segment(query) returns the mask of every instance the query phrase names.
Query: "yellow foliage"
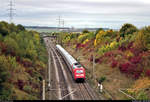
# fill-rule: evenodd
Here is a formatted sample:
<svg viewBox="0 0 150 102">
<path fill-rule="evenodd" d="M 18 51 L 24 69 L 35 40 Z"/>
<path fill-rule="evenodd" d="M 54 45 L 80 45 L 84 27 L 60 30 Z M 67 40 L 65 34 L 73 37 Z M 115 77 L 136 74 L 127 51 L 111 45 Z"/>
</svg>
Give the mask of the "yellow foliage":
<svg viewBox="0 0 150 102">
<path fill-rule="evenodd" d="M 101 38 L 101 36 L 106 34 L 106 32 L 102 30 L 100 31 L 99 32 L 96 36 L 96 40 L 97 39 Z"/>
<path fill-rule="evenodd" d="M 73 45 L 74 50 L 76 47 L 76 45 Z"/>
<path fill-rule="evenodd" d="M 126 51 L 125 54 L 127 57 L 128 58 L 133 57 L 135 55 L 130 51 Z"/>
<path fill-rule="evenodd" d="M 134 93 L 134 89 L 127 89 L 128 94 L 133 94 Z"/>
<path fill-rule="evenodd" d="M 39 34 L 34 34 L 34 36 L 37 42 L 38 40 L 39 42 L 40 38 Z"/>
<path fill-rule="evenodd" d="M 82 43 L 85 44 L 90 40 L 87 39 Z"/>
<path fill-rule="evenodd" d="M 34 36 L 34 38 L 37 44 L 41 43 L 40 42 L 40 38 L 39 34 L 35 33 Z"/>
<path fill-rule="evenodd" d="M 110 43 L 110 47 L 112 48 L 118 43 L 116 41 L 112 41 L 114 42 Z"/>
<path fill-rule="evenodd" d="M 99 31 L 99 32 L 96 36 L 96 38 L 94 42 L 94 46 L 96 46 L 100 43 L 103 42 L 104 37 L 107 33 L 104 31 L 103 30 Z"/>
<path fill-rule="evenodd" d="M 85 40 L 88 35 L 89 34 L 82 34 L 78 37 L 78 41 L 81 42 Z"/>
<path fill-rule="evenodd" d="M 95 38 L 94 42 L 94 46 L 97 46 L 97 42 L 96 44 L 97 40 Z"/>
</svg>

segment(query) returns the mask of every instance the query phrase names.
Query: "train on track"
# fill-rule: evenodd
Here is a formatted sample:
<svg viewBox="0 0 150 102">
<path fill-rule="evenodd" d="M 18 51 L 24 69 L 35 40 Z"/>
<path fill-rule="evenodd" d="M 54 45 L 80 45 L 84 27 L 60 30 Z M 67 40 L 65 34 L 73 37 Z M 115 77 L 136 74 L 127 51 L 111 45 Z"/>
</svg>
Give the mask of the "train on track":
<svg viewBox="0 0 150 102">
<path fill-rule="evenodd" d="M 77 63 L 79 62 L 75 60 L 64 48 L 59 45 L 56 45 L 56 47 L 58 51 L 64 58 L 67 62 L 68 65 L 71 70 L 72 74 L 73 77 L 76 82 L 84 82 L 85 80 L 85 68 L 83 68 L 81 64 Z"/>
</svg>

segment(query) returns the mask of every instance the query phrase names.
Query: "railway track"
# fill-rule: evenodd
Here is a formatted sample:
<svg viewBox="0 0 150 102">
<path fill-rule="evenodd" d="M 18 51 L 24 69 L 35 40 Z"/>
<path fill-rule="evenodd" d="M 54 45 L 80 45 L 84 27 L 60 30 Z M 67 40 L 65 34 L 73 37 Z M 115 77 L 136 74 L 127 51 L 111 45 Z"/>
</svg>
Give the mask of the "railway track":
<svg viewBox="0 0 150 102">
<path fill-rule="evenodd" d="M 79 90 L 81 93 L 81 95 L 82 99 L 89 100 L 93 99 L 96 100 L 98 99 L 93 95 L 93 94 L 90 89 L 88 85 L 88 83 L 84 82 L 86 83 L 78 83 Z"/>
<path fill-rule="evenodd" d="M 55 70 L 52 72 L 56 72 L 54 73 L 56 74 L 52 73 L 54 76 L 53 75 L 53 79 L 54 77 L 55 76 L 56 78 L 57 81 L 54 82 L 54 81 L 55 80 L 51 81 L 55 83 L 55 84 L 52 85 L 56 85 L 51 87 L 56 88 L 59 90 L 57 90 L 57 94 L 59 97 L 59 99 L 68 100 L 75 100 L 73 99 L 78 100 L 99 100 L 99 98 L 92 89 L 86 81 L 83 83 L 77 83 L 73 80 L 71 71 L 69 67 L 66 63 L 67 63 L 65 59 L 63 57 L 56 49 L 55 45 L 51 44 L 53 43 L 48 42 L 49 51 L 50 51 L 52 58 L 53 66 Z M 57 78 L 58 77 L 60 78 Z"/>
<path fill-rule="evenodd" d="M 51 53 L 50 49 L 50 45 L 49 44 L 51 43 L 49 39 L 47 38 L 44 39 L 46 44 L 49 58 L 48 61 L 48 71 L 47 69 L 48 75 L 48 79 L 50 86 L 48 88 L 48 92 L 49 90 L 48 94 L 48 98 L 46 99 L 53 100 L 57 100 L 61 97 L 60 84 L 59 85 L 60 80 L 57 67 L 55 57 L 53 54 L 54 53 Z M 53 78 L 54 76 L 55 78 L 56 79 Z"/>
</svg>

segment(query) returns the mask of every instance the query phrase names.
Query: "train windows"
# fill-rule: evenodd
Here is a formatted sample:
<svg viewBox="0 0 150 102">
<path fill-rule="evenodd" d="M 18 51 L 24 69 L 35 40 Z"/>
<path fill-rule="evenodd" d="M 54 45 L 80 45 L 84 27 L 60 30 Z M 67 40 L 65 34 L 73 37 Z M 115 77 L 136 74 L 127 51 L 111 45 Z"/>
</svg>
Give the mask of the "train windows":
<svg viewBox="0 0 150 102">
<path fill-rule="evenodd" d="M 79 68 L 83 67 L 81 65 L 77 65 L 78 69 Z"/>
<path fill-rule="evenodd" d="M 83 70 L 77 70 L 76 73 L 83 73 Z"/>
<path fill-rule="evenodd" d="M 74 65 L 79 65 L 79 63 L 74 63 Z"/>
<path fill-rule="evenodd" d="M 73 64 L 76 65 L 77 68 L 81 68 L 82 66 L 78 63 Z"/>
</svg>

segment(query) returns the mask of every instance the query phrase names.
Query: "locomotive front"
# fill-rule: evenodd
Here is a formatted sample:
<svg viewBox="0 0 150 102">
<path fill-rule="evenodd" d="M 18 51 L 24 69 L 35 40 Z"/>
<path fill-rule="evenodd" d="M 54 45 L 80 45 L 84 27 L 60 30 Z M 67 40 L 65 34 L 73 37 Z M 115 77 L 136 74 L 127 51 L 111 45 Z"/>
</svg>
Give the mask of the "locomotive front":
<svg viewBox="0 0 150 102">
<path fill-rule="evenodd" d="M 75 63 L 73 66 L 73 68 L 74 80 L 78 82 L 84 82 L 85 78 L 85 70 L 79 63 Z"/>
</svg>

